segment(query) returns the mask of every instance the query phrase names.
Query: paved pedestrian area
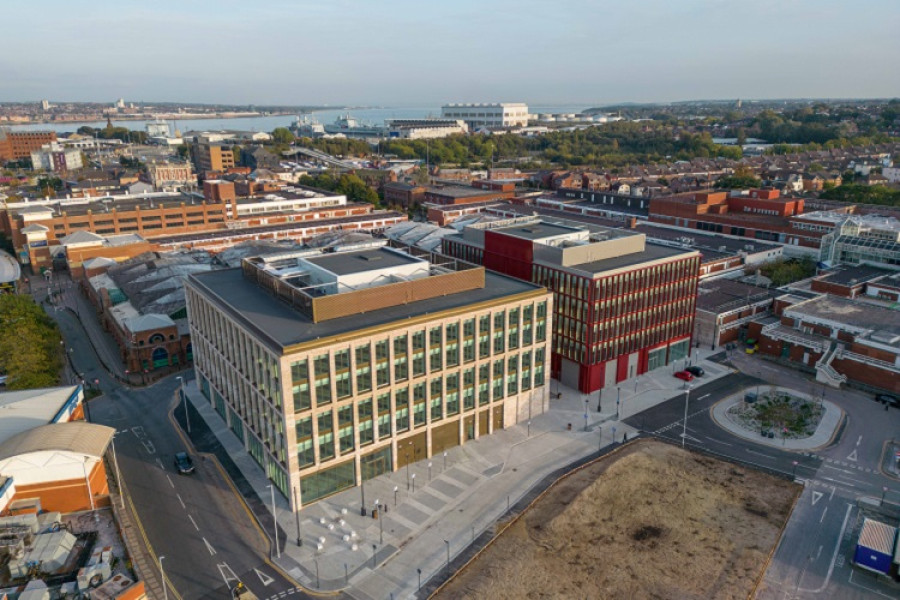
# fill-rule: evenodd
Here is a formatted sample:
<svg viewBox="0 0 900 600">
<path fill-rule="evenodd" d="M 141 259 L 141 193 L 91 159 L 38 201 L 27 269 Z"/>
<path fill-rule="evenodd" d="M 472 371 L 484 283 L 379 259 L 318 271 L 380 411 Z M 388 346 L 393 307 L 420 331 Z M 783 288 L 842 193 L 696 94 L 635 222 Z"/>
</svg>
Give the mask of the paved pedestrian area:
<svg viewBox="0 0 900 600">
<path fill-rule="evenodd" d="M 726 398 L 716 404 L 711 411 L 714 422 L 734 435 L 764 445 L 789 450 L 815 450 L 827 446 L 833 439 L 844 417 L 844 411 L 835 404 L 827 400 L 821 400 L 824 409 L 824 413 L 815 432 L 810 436 L 803 438 L 789 438 L 783 437 L 776 427 L 773 431 L 775 438 L 764 437 L 758 432 L 751 431 L 735 422 L 726 414 L 731 407 L 743 402 L 746 391 L 753 391 L 756 387 L 745 389 Z M 793 395 L 815 401 L 819 399 L 793 389 L 777 386 L 775 390 L 789 393 Z"/>
<path fill-rule="evenodd" d="M 690 360 L 649 373 L 602 394 L 587 395 L 553 382 L 548 411 L 524 422 L 365 482 L 364 486 L 351 488 L 301 509 L 298 522 L 282 495 L 275 494 L 274 502 L 278 525 L 279 553 L 272 558 L 303 587 L 323 592 L 342 590 L 358 600 L 414 597 L 420 581 L 424 584 L 484 533 L 488 540 L 497 521 L 546 476 L 638 432 L 616 419 L 617 398 L 620 419 L 683 393 L 684 383 L 672 375 L 687 364 L 701 364 L 707 375 L 696 383 L 704 383 L 733 372 L 729 367 L 707 360 L 711 353 L 702 351 Z M 266 476 L 191 381 L 185 388 L 191 403 L 225 449 L 259 499 L 271 512 L 272 496 Z M 270 539 L 275 536 L 269 516 L 264 516 Z M 377 504 L 379 518 L 371 516 Z"/>
</svg>

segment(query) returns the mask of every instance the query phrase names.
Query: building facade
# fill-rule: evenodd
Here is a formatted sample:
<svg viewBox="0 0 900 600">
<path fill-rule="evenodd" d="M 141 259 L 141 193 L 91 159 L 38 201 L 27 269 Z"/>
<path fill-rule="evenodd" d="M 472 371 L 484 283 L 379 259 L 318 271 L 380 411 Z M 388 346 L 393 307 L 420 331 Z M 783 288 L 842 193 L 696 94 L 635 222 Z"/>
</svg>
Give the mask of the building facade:
<svg viewBox="0 0 900 600">
<path fill-rule="evenodd" d="M 65 173 L 69 171 L 81 169 L 83 166 L 81 151 L 77 149 L 67 149 L 57 143 L 44 144 L 39 150 L 33 150 L 30 154 L 33 170 L 41 170 L 58 173 Z"/>
<path fill-rule="evenodd" d="M 229 269 L 188 277 L 186 295 L 199 389 L 280 491 L 295 508 L 529 418 L 547 409 L 546 367 L 553 300 L 546 289 L 438 255 L 429 260 L 384 247 L 337 253 L 305 252 L 245 259 L 241 269 Z"/>
<path fill-rule="evenodd" d="M 505 129 L 517 127 L 525 127 L 528 123 L 528 106 L 523 103 L 464 103 L 460 104 L 450 104 L 442 106 L 442 117 L 446 119 L 463 120 L 470 130 L 483 129 Z"/>
<path fill-rule="evenodd" d="M 156 163 L 148 166 L 148 171 L 150 182 L 157 191 L 175 191 L 180 189 L 185 186 L 191 185 L 197 183 L 190 163 Z"/>
<path fill-rule="evenodd" d="M 29 158 L 33 150 L 39 150 L 43 145 L 56 142 L 57 136 L 55 132 L 49 131 L 11 131 L 0 128 L 0 161 L 18 160 L 24 158 Z"/>
<path fill-rule="evenodd" d="M 465 228 L 461 234 L 447 236 L 442 239 L 444 253 L 552 289 L 555 295 L 552 374 L 566 385 L 590 393 L 686 357 L 690 352 L 701 254 L 693 250 L 648 244 L 643 234 L 554 219 L 526 217 L 477 224 Z"/>
</svg>

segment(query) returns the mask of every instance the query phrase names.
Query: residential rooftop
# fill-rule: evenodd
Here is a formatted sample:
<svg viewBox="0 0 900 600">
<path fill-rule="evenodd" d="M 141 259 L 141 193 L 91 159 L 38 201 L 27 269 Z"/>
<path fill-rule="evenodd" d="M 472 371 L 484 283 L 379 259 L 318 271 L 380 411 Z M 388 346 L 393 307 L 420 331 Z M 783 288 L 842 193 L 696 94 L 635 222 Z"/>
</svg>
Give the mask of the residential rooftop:
<svg viewBox="0 0 900 600">
<path fill-rule="evenodd" d="M 900 311 L 895 310 L 860 301 L 829 294 L 825 294 L 793 305 L 785 309 L 785 315 L 791 313 L 814 320 L 843 324 L 857 331 L 859 337 L 870 339 L 875 342 L 900 347 Z"/>
<path fill-rule="evenodd" d="M 867 265 L 859 265 L 851 268 L 842 268 L 831 272 L 817 278 L 820 281 L 844 286 L 851 285 L 857 285 L 872 281 L 896 273 L 896 271 L 890 269 Z"/>
</svg>

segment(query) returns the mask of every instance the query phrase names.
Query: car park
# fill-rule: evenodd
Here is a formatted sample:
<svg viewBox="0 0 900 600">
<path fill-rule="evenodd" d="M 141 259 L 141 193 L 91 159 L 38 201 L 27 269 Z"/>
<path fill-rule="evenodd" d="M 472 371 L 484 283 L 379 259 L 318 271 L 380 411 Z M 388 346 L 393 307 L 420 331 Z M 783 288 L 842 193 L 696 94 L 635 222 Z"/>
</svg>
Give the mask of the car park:
<svg viewBox="0 0 900 600">
<path fill-rule="evenodd" d="M 185 452 L 180 452 L 175 454 L 174 459 L 174 464 L 177 470 L 181 474 L 192 474 L 194 471 L 194 467 L 193 462 L 189 455 Z"/>
<path fill-rule="evenodd" d="M 696 377 L 701 377 L 705 375 L 705 372 L 703 368 L 698 366 L 689 366 L 684 370 L 690 373 Z"/>
<path fill-rule="evenodd" d="M 685 370 L 686 371 L 679 371 L 673 374 L 675 377 L 685 381 L 691 381 L 695 378 L 691 373 Z"/>
</svg>

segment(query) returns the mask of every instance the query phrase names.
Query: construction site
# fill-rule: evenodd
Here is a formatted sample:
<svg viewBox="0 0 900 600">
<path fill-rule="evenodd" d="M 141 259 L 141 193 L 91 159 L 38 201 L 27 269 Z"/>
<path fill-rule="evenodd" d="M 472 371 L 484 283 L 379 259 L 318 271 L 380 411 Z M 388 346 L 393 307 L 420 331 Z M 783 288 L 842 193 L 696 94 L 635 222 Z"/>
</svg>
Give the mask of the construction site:
<svg viewBox="0 0 900 600">
<path fill-rule="evenodd" d="M 655 441 L 638 440 L 564 477 L 536 499 L 528 509 L 502 527 L 493 541 L 432 596 L 439 599 L 480 598 L 510 599 L 529 598 L 731 599 L 748 597 L 756 589 L 802 487 L 787 480 Z"/>
</svg>

